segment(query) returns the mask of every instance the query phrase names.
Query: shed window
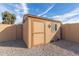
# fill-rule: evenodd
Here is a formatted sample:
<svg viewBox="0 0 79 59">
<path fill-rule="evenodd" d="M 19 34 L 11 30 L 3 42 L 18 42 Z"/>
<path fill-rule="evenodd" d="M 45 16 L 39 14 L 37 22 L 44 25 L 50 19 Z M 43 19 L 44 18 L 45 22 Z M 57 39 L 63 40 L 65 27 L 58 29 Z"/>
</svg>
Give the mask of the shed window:
<svg viewBox="0 0 79 59">
<path fill-rule="evenodd" d="M 51 29 L 52 33 L 54 31 L 57 31 L 57 24 L 52 24 Z"/>
</svg>

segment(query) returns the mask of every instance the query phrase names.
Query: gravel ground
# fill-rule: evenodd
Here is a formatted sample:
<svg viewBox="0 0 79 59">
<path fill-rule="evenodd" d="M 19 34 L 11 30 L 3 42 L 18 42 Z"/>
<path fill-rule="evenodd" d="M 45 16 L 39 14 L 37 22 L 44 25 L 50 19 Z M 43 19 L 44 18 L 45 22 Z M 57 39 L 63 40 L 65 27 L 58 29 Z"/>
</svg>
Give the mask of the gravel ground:
<svg viewBox="0 0 79 59">
<path fill-rule="evenodd" d="M 3 56 L 73 56 L 77 55 L 75 56 L 79 55 L 79 44 L 74 42 L 65 40 L 61 40 L 56 42 L 50 43 L 49 44 L 36 47 L 30 48 L 31 49 L 27 48 L 26 47 L 23 41 L 21 40 L 15 40 L 13 41 L 1 42 L 0 45 L 0 55 Z"/>
</svg>

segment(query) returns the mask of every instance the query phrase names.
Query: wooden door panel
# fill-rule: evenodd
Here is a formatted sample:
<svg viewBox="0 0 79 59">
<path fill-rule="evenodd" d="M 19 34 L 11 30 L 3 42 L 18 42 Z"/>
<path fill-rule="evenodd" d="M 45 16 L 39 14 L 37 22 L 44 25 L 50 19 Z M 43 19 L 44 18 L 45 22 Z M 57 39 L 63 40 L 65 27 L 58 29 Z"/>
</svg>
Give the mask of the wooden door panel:
<svg viewBox="0 0 79 59">
<path fill-rule="evenodd" d="M 44 32 L 44 23 L 38 22 L 33 22 L 33 33 L 40 32 Z"/>
<path fill-rule="evenodd" d="M 35 46 L 39 45 L 44 44 L 44 23 L 37 21 L 33 21 L 32 24 L 32 29 L 33 27 L 32 33 L 33 37 L 32 35 L 32 42 L 33 40 L 32 45 Z"/>
<path fill-rule="evenodd" d="M 44 44 L 44 34 L 33 34 L 33 44 L 34 46 Z"/>
</svg>

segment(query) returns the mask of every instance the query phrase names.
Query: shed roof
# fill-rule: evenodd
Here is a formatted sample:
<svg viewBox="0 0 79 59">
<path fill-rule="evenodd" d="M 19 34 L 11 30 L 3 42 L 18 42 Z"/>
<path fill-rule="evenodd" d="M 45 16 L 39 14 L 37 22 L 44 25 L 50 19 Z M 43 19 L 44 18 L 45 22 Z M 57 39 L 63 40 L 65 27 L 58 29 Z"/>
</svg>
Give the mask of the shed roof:
<svg viewBox="0 0 79 59">
<path fill-rule="evenodd" d="M 61 24 L 61 21 L 51 19 L 43 17 L 33 15 L 29 14 L 25 14 L 24 17 L 26 16 L 27 17 L 31 17 L 40 19 L 45 20 L 57 22 L 60 22 Z M 25 21 L 23 18 L 23 23 Z"/>
</svg>

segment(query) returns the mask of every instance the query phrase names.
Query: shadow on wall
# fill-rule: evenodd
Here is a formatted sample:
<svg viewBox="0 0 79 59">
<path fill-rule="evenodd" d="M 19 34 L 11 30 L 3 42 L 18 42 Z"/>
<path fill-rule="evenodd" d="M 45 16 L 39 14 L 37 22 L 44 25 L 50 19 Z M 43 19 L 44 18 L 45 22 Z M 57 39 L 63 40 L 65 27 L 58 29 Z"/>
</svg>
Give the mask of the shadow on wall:
<svg viewBox="0 0 79 59">
<path fill-rule="evenodd" d="M 54 34 L 50 42 L 50 43 L 55 42 L 56 42 L 62 39 L 61 34 L 62 36 L 61 29 L 61 25 L 56 32 Z"/>
<path fill-rule="evenodd" d="M 66 50 L 67 50 L 71 51 L 77 54 L 79 54 L 79 23 L 74 23 L 76 24 L 64 24 L 62 27 L 62 32 L 61 30 L 62 34 L 62 39 L 64 40 L 57 42 L 56 42 L 53 44 Z"/>
<path fill-rule="evenodd" d="M 12 47 L 25 47 L 25 45 L 23 41 L 22 40 L 22 36 L 21 38 L 22 34 L 22 30 L 21 26 L 17 25 L 10 25 L 4 24 L 0 24 L 0 46 L 4 46 L 9 47 L 9 46 Z"/>
<path fill-rule="evenodd" d="M 62 28 L 61 29 L 61 30 L 58 29 L 58 30 L 52 38 L 50 42 L 53 42 L 53 45 L 55 45 L 66 50 L 71 51 L 77 54 L 79 54 L 79 42 L 78 44 L 75 40 L 75 42 L 72 40 L 66 39 L 68 40 L 63 39 L 64 34 L 62 37 L 63 32 L 62 34 Z M 62 40 L 56 40 L 58 39 L 58 35 L 59 31 L 60 31 L 61 31 L 60 34 L 60 36 Z M 73 28 L 77 30 L 79 29 Z M 79 35 L 78 31 L 77 32 Z M 67 33 L 69 33 L 68 31 Z M 72 35 L 74 34 L 70 34 Z M 75 28 L 75 25 L 74 26 Z M 77 25 L 77 27 L 78 27 L 78 26 Z M 71 36 L 71 37 L 72 37 L 73 36 Z M 65 53 L 66 53 L 66 52 L 65 51 Z"/>
</svg>

